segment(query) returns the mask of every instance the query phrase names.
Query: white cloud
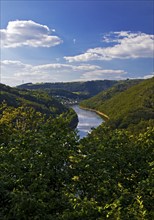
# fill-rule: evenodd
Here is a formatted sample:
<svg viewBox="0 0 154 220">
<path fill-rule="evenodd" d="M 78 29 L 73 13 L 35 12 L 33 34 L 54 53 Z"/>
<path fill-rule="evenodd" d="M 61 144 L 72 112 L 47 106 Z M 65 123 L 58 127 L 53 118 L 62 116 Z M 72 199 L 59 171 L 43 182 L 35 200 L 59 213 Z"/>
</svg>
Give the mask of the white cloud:
<svg viewBox="0 0 154 220">
<path fill-rule="evenodd" d="M 142 78 L 146 79 L 154 77 L 154 72 L 148 75 L 146 75 Z"/>
<path fill-rule="evenodd" d="M 62 43 L 62 40 L 57 36 L 52 35 L 52 32 L 55 32 L 55 29 L 50 30 L 46 25 L 39 24 L 33 21 L 29 20 L 25 21 L 26 20 L 17 20 L 15 21 L 10 21 L 8 24 L 6 29 L 2 29 L 0 30 L 1 38 L 1 45 L 4 47 L 8 48 L 12 48 L 24 46 L 37 47 L 50 47 L 55 46 Z"/>
<path fill-rule="evenodd" d="M 75 56 L 68 56 L 66 57 L 65 55 L 64 59 L 69 62 L 81 62 L 85 61 L 98 60 L 100 59 L 99 55 L 96 53 L 92 53 L 87 51 L 86 53 Z"/>
<path fill-rule="evenodd" d="M 93 60 L 103 60 L 122 59 L 126 59 L 147 58 L 151 58 L 153 57 L 154 47 L 154 35 L 151 35 L 143 33 L 137 32 L 138 33 L 133 33 L 125 31 L 120 31 L 122 32 L 114 32 L 104 36 L 103 39 L 106 43 L 114 42 L 116 44 L 113 46 L 103 47 L 99 47 L 91 49 L 89 49 L 84 53 L 79 55 L 73 56 L 65 56 L 64 59 L 69 62 L 83 62 Z"/>
<path fill-rule="evenodd" d="M 54 64 L 50 64 L 38 65 L 33 67 L 32 70 L 36 72 L 36 71 L 38 72 L 42 71 L 41 72 L 43 71 L 48 72 L 55 70 L 62 72 L 69 71 L 88 71 L 93 70 L 100 69 L 100 67 L 96 65 L 77 65 L 79 66 L 75 65 L 66 64 L 56 63 L 52 63 Z"/>
<path fill-rule="evenodd" d="M 2 60 L 4 61 L 0 61 L 1 73 L 2 74 L 4 72 L 8 72 L 10 74 L 14 74 L 18 72 L 20 73 L 25 72 L 30 72 L 32 69 L 32 65 L 22 63 L 21 61 L 7 60 Z"/>
<path fill-rule="evenodd" d="M 96 65 L 92 65 L 88 64 L 89 65 L 82 65 L 76 66 L 72 66 L 72 69 L 75 71 L 79 71 L 79 70 L 83 71 L 87 71 L 99 69 L 102 67 Z"/>
<path fill-rule="evenodd" d="M 24 82 L 47 82 L 68 81 L 79 81 L 84 80 L 105 79 L 116 79 L 122 77 L 126 72 L 122 70 L 103 70 L 100 66 L 87 64 L 83 65 L 73 65 L 60 63 L 56 63 L 39 65 L 32 65 L 23 63 L 20 61 L 8 60 L 4 60 L 0 62 L 1 69 L 2 83 L 8 84 L 11 85 L 15 85 L 20 84 Z"/>
<path fill-rule="evenodd" d="M 124 79 L 124 76 L 123 75 L 127 74 L 127 72 L 123 70 L 115 70 L 109 69 L 105 70 L 101 69 L 102 70 L 96 70 L 88 72 L 86 72 L 82 75 L 81 79 L 84 80 L 94 80 L 111 79 L 111 80 L 115 79 L 117 80 Z"/>
<path fill-rule="evenodd" d="M 37 65 L 33 66 L 28 64 L 25 64 L 20 61 L 8 60 L 7 60 L 0 61 L 0 63 L 2 68 L 11 69 L 15 68 L 16 73 L 17 72 L 23 70 L 34 72 L 49 72 L 53 70 L 61 70 L 59 71 L 65 70 L 82 71 L 87 71 L 99 69 L 101 68 L 100 66 L 87 64 L 85 65 L 73 65 L 67 64 L 55 63 L 49 64 Z"/>
</svg>

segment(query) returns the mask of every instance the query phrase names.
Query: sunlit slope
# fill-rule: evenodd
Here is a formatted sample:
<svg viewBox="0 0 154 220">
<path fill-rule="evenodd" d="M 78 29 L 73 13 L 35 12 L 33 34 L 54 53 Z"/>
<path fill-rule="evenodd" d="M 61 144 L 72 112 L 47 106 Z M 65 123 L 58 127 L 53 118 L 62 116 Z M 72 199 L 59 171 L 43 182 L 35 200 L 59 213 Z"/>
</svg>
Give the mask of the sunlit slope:
<svg viewBox="0 0 154 220">
<path fill-rule="evenodd" d="M 78 119 L 76 114 L 73 109 L 70 109 L 65 106 L 58 101 L 46 92 L 37 90 L 38 91 L 32 91 L 14 88 L 7 86 L 3 84 L 0 84 L 0 105 L 5 102 L 8 106 L 11 106 L 15 108 L 22 106 L 25 107 L 31 107 L 37 111 L 42 113 L 49 117 L 49 116 L 56 117 L 62 114 L 67 118 L 70 123 L 71 127 L 76 127 L 78 122 Z"/>
<path fill-rule="evenodd" d="M 115 86 L 104 92 L 100 93 L 96 96 L 92 98 L 81 103 L 81 107 L 82 106 L 89 108 L 95 109 L 104 113 L 109 116 L 110 120 L 110 122 L 114 127 L 118 127 L 125 128 L 131 125 L 141 123 L 141 121 L 146 121 L 152 119 L 154 119 L 154 78 L 152 78 L 143 81 L 136 85 L 131 85 L 130 87 L 128 82 L 124 85 L 120 85 Z"/>
<path fill-rule="evenodd" d="M 102 91 L 95 96 L 94 96 L 91 98 L 87 100 L 85 100 L 82 102 L 81 103 L 82 106 L 84 106 L 95 109 L 98 109 L 100 105 L 104 104 L 103 103 L 111 98 L 116 95 L 120 93 L 137 84 L 141 82 L 141 80 L 140 80 L 134 79 L 136 80 L 126 80 L 117 82 L 117 84 L 112 86 L 111 88 L 107 89 L 104 91 Z"/>
</svg>

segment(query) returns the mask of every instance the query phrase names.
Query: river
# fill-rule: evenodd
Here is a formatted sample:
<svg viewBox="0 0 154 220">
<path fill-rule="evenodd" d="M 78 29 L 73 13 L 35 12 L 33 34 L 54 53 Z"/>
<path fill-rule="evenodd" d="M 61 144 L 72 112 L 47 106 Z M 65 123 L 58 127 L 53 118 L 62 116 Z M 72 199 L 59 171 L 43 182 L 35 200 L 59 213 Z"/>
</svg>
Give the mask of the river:
<svg viewBox="0 0 154 220">
<path fill-rule="evenodd" d="M 78 132 L 79 131 L 78 135 L 79 133 L 80 138 L 82 138 L 86 136 L 87 136 L 88 133 L 91 132 L 91 128 L 95 128 L 99 126 L 103 121 L 103 120 L 99 115 L 94 112 L 82 109 L 77 105 L 73 105 L 75 106 L 71 106 L 77 114 L 78 116 L 79 122 L 77 128 Z"/>
</svg>

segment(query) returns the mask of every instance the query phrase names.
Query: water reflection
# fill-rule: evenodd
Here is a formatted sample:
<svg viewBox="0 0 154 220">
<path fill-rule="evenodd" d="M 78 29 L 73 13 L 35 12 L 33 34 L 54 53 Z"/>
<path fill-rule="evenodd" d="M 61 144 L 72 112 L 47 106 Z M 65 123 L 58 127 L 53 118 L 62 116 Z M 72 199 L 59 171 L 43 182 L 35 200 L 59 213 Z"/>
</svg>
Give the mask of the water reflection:
<svg viewBox="0 0 154 220">
<path fill-rule="evenodd" d="M 91 128 L 95 128 L 100 125 L 103 121 L 101 117 L 94 112 L 86 110 L 81 109 L 78 105 L 72 106 L 73 110 L 74 109 L 78 116 L 79 122 L 77 128 L 78 129 L 80 138 L 82 138 L 86 136 L 87 136 L 88 133 L 91 132 Z"/>
</svg>

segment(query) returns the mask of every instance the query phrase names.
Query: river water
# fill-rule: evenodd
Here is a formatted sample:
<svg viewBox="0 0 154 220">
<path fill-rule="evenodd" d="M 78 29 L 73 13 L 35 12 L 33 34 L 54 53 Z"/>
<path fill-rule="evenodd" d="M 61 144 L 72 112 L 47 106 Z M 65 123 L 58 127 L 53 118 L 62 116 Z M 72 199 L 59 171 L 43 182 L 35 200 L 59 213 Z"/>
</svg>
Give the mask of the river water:
<svg viewBox="0 0 154 220">
<path fill-rule="evenodd" d="M 77 129 L 79 133 L 78 133 L 80 137 L 81 138 L 85 137 L 90 131 L 91 133 L 91 128 L 95 128 L 99 126 L 103 121 L 103 120 L 99 115 L 94 112 L 82 109 L 77 105 L 73 105 L 75 106 L 71 106 L 77 114 L 78 116 L 79 122 L 77 128 Z"/>
</svg>

